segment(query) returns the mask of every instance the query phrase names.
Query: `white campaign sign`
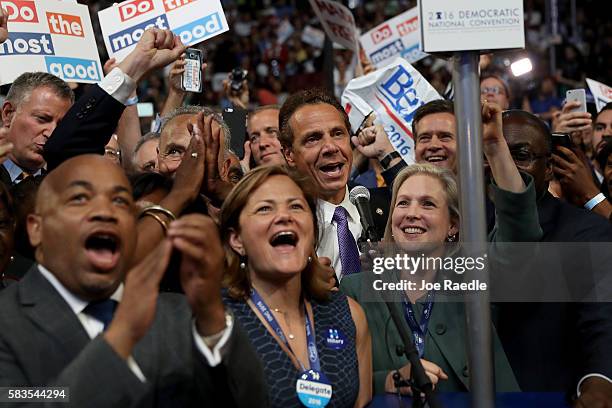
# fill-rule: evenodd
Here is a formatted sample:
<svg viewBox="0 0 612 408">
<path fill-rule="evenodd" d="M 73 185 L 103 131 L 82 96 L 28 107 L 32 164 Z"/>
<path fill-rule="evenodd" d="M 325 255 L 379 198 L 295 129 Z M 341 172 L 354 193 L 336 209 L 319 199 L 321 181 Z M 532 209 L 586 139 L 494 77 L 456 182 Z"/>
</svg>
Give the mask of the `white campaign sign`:
<svg viewBox="0 0 612 408">
<path fill-rule="evenodd" d="M 0 47 L 0 84 L 12 83 L 18 76 L 25 72 L 39 71 L 50 73 L 70 82 L 95 83 L 103 79 L 103 74 L 87 5 L 76 4 L 76 2 L 51 0 L 43 1 L 15 0 L 0 0 L 0 4 L 8 13 L 9 38 Z"/>
<path fill-rule="evenodd" d="M 317 48 L 323 48 L 325 39 L 325 34 L 324 32 L 309 25 L 308 25 L 302 30 L 301 41 L 303 42 Z"/>
<path fill-rule="evenodd" d="M 342 104 L 349 117 L 352 129 L 355 133 L 368 114 L 375 112 L 377 117 L 376 122 L 382 124 L 394 147 L 408 164 L 414 163 L 414 140 L 411 129 L 412 119 L 417 108 L 431 100 L 442 99 L 437 92 L 415 68 L 403 59 L 399 57 L 388 66 L 364 76 L 351 80 L 347 86 L 342 96 Z"/>
<path fill-rule="evenodd" d="M 348 8 L 336 1 L 330 0 L 309 0 L 325 31 L 332 41 L 337 43 L 353 51 L 358 52 L 357 32 L 353 15 Z"/>
<path fill-rule="evenodd" d="M 381 68 L 387 65 L 399 55 L 412 64 L 428 55 L 422 52 L 420 44 L 421 40 L 418 8 L 415 7 L 388 20 L 361 36 L 360 41 L 369 59 L 377 68 Z"/>
<path fill-rule="evenodd" d="M 519 48 L 525 48 L 523 5 L 523 0 L 419 0 L 421 23 L 422 43 L 424 52 L 439 52 L 473 50 L 485 50 Z"/>
<path fill-rule="evenodd" d="M 601 111 L 601 110 L 607 103 L 612 102 L 612 88 L 600 82 L 587 78 L 586 77 L 586 81 L 593 96 L 595 101 L 597 112 Z"/>
<path fill-rule="evenodd" d="M 220 0 L 128 0 L 100 11 L 98 14 L 106 48 L 110 57 L 114 57 L 121 61 L 133 49 L 146 29 L 151 28 L 169 29 L 179 36 L 185 45 L 191 46 L 229 30 L 228 24 Z"/>
</svg>

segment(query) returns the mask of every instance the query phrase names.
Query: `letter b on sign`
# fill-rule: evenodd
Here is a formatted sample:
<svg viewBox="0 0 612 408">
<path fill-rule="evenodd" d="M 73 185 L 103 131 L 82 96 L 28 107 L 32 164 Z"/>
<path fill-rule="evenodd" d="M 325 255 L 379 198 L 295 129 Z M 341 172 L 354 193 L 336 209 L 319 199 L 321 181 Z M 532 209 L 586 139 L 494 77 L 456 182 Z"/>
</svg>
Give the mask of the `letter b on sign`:
<svg viewBox="0 0 612 408">
<path fill-rule="evenodd" d="M 419 99 L 413 86 L 414 82 L 413 76 L 400 65 L 394 74 L 385 82 L 381 85 L 381 89 L 386 98 L 392 103 L 394 109 L 399 113 L 406 122 L 411 123 L 415 110 L 424 103 Z"/>
<path fill-rule="evenodd" d="M 152 0 L 135 0 L 128 3 L 119 6 L 119 14 L 122 21 L 126 21 L 138 16 L 146 13 L 154 9 L 154 5 Z"/>
</svg>

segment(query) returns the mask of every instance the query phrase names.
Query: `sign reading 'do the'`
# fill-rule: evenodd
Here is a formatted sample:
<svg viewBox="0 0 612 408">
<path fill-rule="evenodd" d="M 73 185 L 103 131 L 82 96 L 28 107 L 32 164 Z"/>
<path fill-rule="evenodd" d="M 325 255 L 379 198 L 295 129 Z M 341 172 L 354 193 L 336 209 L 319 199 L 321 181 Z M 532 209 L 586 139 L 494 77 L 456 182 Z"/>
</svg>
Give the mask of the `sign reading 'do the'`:
<svg viewBox="0 0 612 408">
<path fill-rule="evenodd" d="M 423 52 L 449 52 L 456 51 L 524 48 L 525 44 L 523 8 L 523 0 L 419 0 L 419 7 Z"/>
<path fill-rule="evenodd" d="M 220 0 L 128 0 L 100 11 L 98 15 L 105 43 L 109 56 L 121 60 L 133 49 L 148 28 L 168 29 L 179 36 L 185 45 L 191 46 L 228 30 L 229 28 L 221 5 Z"/>
<path fill-rule="evenodd" d="M 0 85 L 12 83 L 18 76 L 26 72 L 40 71 L 52 74 L 66 81 L 89 83 L 96 83 L 102 79 L 102 71 L 88 7 L 73 0 L 54 1 L 48 0 L 0 0 L 0 6 L 7 11 L 10 32 L 7 40 L 0 45 Z"/>
</svg>

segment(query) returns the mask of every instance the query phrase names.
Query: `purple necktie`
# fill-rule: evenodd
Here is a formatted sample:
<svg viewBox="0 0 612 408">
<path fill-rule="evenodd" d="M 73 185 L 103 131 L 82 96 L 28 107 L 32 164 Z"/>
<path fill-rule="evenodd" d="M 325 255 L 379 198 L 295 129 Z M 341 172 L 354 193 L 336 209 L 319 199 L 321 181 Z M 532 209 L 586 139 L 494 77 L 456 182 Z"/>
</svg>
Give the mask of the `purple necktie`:
<svg viewBox="0 0 612 408">
<path fill-rule="evenodd" d="M 342 269 L 342 275 L 346 275 L 354 273 L 360 272 L 361 267 L 358 248 L 355 240 L 348 226 L 348 214 L 346 209 L 339 205 L 335 210 L 332 220 L 336 222 L 340 257 Z"/>
</svg>

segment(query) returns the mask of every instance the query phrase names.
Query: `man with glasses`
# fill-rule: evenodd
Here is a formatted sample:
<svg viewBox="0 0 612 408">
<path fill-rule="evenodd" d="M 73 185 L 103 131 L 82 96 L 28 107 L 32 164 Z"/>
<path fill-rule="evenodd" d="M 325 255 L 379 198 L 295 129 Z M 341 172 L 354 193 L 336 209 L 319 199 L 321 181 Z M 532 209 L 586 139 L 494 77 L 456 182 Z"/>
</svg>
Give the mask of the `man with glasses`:
<svg viewBox="0 0 612 408">
<path fill-rule="evenodd" d="M 607 406 L 598 404 L 612 400 L 612 360 L 609 350 L 612 339 L 612 311 L 609 303 L 508 303 L 499 305 L 496 327 L 522 391 L 569 391 L 576 394 L 578 407 Z M 612 242 L 612 230 L 605 219 L 554 197 L 548 191 L 548 185 L 553 176 L 551 134 L 545 123 L 533 114 L 518 110 L 510 110 L 503 113 L 503 132 L 517 167 L 533 177 L 536 190 L 539 221 L 543 231 L 542 242 Z M 564 268 L 558 272 L 561 279 L 564 273 L 579 273 L 583 275 L 591 273 L 588 265 L 583 268 Z M 598 254 L 602 266 L 607 254 Z M 565 259 L 559 263 L 564 266 Z"/>
<path fill-rule="evenodd" d="M 158 152 L 158 166 L 161 173 L 169 175 L 174 175 L 182 160 L 191 138 L 189 127 L 195 123 L 197 114 L 203 111 L 205 117 L 212 116 L 213 120 L 212 126 L 214 131 L 219 128 L 222 128 L 220 144 L 223 148 L 219 152 L 219 168 L 220 172 L 223 165 L 225 153 L 230 150 L 230 130 L 218 113 L 208 107 L 194 106 L 186 106 L 178 108 L 162 119 L 163 123 L 160 133 Z"/>
<path fill-rule="evenodd" d="M 487 74 L 482 77 L 480 83 L 481 97 L 486 99 L 489 102 L 493 102 L 499 105 L 503 111 L 509 109 L 510 103 L 510 95 L 508 86 L 502 78 L 493 74 Z"/>
<path fill-rule="evenodd" d="M 120 147 L 117 139 L 117 135 L 113 134 L 111 138 L 105 147 L 105 152 L 104 156 L 111 161 L 116 164 L 120 166 L 122 164 Z"/>
</svg>

